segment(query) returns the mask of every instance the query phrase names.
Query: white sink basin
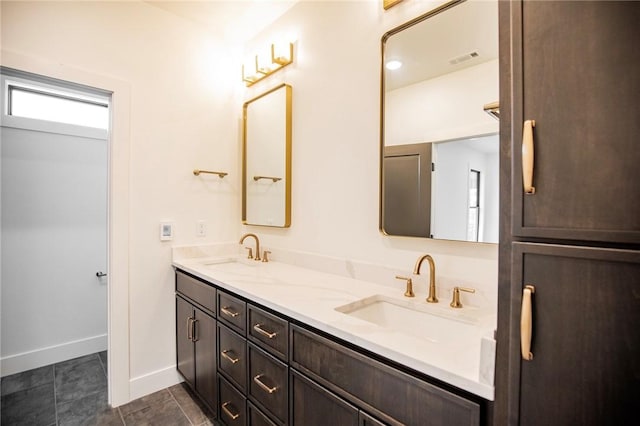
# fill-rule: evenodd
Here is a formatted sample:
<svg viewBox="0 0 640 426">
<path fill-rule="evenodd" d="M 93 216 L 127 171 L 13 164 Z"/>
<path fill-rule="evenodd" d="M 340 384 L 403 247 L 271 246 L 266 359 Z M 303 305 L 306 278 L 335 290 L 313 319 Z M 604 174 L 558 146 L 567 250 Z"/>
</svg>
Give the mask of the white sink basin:
<svg viewBox="0 0 640 426">
<path fill-rule="evenodd" d="M 401 301 L 378 295 L 370 297 L 335 308 L 336 311 L 373 323 L 386 329 L 390 329 L 396 332 L 421 338 L 434 343 L 450 342 L 466 338 L 478 333 L 478 328 L 475 324 L 455 318 L 450 318 L 430 312 L 430 308 L 425 302 Z"/>
</svg>

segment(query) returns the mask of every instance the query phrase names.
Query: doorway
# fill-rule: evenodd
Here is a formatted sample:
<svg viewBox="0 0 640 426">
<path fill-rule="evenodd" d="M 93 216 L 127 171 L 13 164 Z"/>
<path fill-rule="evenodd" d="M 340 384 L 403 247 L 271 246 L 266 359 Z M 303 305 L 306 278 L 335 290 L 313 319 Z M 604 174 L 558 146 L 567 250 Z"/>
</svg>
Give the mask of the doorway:
<svg viewBox="0 0 640 426">
<path fill-rule="evenodd" d="M 2 376 L 8 375 L 74 358 L 107 349 L 107 219 L 108 161 L 111 94 L 107 92 L 75 84 L 2 68 L 1 170 L 2 310 Z"/>
</svg>

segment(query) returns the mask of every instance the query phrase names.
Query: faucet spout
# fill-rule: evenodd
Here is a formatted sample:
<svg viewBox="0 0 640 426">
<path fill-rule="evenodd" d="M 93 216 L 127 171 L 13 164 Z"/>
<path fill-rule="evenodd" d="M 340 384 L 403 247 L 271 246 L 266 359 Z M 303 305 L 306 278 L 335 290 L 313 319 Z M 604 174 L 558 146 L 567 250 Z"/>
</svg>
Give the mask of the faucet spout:
<svg viewBox="0 0 640 426">
<path fill-rule="evenodd" d="M 250 237 L 254 238 L 256 244 L 255 251 L 256 252 L 255 259 L 257 261 L 261 260 L 260 255 L 260 246 L 259 239 L 256 234 L 251 233 L 247 233 L 240 238 L 239 244 L 243 244 L 245 239 L 248 237 Z"/>
<path fill-rule="evenodd" d="M 430 268 L 430 272 L 429 293 L 426 301 L 430 303 L 437 303 L 438 301 L 436 294 L 435 263 L 433 259 L 430 255 L 426 254 L 418 258 L 415 265 L 413 273 L 416 275 L 420 275 L 420 269 L 423 262 L 425 259 L 429 264 Z"/>
</svg>

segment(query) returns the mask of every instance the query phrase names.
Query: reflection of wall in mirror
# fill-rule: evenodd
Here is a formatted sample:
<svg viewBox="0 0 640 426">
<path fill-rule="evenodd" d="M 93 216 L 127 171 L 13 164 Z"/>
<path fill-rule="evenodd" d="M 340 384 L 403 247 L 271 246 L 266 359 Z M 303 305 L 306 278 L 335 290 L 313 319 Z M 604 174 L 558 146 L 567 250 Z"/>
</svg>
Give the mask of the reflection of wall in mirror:
<svg viewBox="0 0 640 426">
<path fill-rule="evenodd" d="M 498 177 L 499 163 L 497 150 L 490 152 L 474 149 L 474 139 L 467 142 L 457 141 L 434 144 L 433 157 L 435 168 L 433 175 L 432 198 L 432 233 L 434 238 L 452 240 L 467 240 L 467 232 L 469 209 L 469 174 L 472 169 L 480 172 L 480 200 L 479 241 L 496 243 L 498 239 L 498 190 L 499 186 Z M 498 135 L 491 137 L 497 145 Z"/>
<path fill-rule="evenodd" d="M 250 103 L 247 109 L 247 163 L 246 186 L 247 190 L 246 223 L 257 224 L 272 226 L 284 226 L 286 198 L 285 167 L 286 152 L 285 148 L 286 132 L 286 91 L 282 89 L 269 94 Z M 281 178 L 277 183 L 269 179 L 254 180 L 253 176 L 268 176 Z"/>
<path fill-rule="evenodd" d="M 385 93 L 385 145 L 396 145 L 461 138 L 473 135 L 493 133 L 498 132 L 498 122 L 483 111 L 483 105 L 497 100 L 499 95 L 498 80 L 498 63 L 496 59 L 472 67 L 390 91 Z"/>
</svg>

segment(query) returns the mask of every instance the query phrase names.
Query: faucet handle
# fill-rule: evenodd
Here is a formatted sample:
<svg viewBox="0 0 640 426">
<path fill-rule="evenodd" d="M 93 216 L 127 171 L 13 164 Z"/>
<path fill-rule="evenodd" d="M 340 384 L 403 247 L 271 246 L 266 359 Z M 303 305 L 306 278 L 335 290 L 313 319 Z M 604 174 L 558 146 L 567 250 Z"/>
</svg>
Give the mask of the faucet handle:
<svg viewBox="0 0 640 426">
<path fill-rule="evenodd" d="M 404 295 L 406 297 L 414 297 L 415 295 L 413 291 L 412 284 L 412 279 L 408 277 L 400 276 L 395 276 L 395 278 L 401 280 L 405 280 L 406 282 L 406 289 Z"/>
<path fill-rule="evenodd" d="M 265 250 L 264 249 L 263 254 L 262 262 L 266 263 L 270 261 L 269 260 L 268 255 L 271 254 L 271 251 Z"/>
<path fill-rule="evenodd" d="M 475 293 L 476 290 L 472 288 L 459 287 L 455 286 L 453 290 L 453 296 L 452 301 L 449 305 L 453 308 L 462 308 L 463 305 L 460 301 L 460 291 L 462 291 L 470 293 Z"/>
<path fill-rule="evenodd" d="M 253 251 L 251 247 L 244 247 L 247 251 L 248 249 L 248 254 L 247 258 L 249 259 L 253 259 Z"/>
</svg>

